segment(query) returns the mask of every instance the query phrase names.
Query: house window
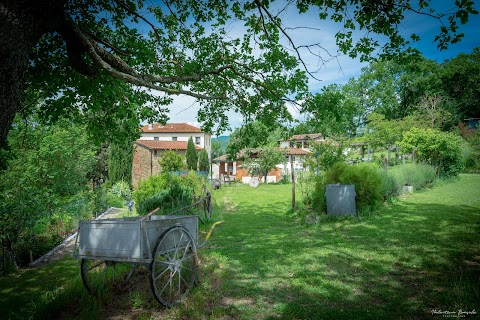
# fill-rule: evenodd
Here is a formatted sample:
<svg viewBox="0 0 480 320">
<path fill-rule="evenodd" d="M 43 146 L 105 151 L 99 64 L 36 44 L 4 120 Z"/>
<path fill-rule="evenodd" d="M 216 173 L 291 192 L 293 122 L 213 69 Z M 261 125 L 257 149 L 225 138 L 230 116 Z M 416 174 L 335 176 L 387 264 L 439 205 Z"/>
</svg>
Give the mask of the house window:
<svg viewBox="0 0 480 320">
<path fill-rule="evenodd" d="M 196 145 L 200 145 L 200 137 L 195 137 L 195 143 Z"/>
<path fill-rule="evenodd" d="M 154 140 L 157 141 L 159 140 L 159 137 L 154 137 Z"/>
<path fill-rule="evenodd" d="M 153 150 L 153 153 L 156 157 L 157 155 L 157 150 Z"/>
<path fill-rule="evenodd" d="M 172 137 L 172 141 L 177 141 L 177 137 Z"/>
</svg>

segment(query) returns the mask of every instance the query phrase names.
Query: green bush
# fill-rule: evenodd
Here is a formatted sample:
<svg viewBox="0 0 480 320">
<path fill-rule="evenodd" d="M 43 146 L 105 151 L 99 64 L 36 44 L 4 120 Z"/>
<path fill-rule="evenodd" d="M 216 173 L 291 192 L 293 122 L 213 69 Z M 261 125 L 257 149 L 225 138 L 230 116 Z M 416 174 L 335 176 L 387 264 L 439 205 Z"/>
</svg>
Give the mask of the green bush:
<svg viewBox="0 0 480 320">
<path fill-rule="evenodd" d="M 162 172 L 167 173 L 165 172 L 178 171 L 185 167 L 184 158 L 184 157 L 177 152 L 176 152 L 172 150 L 167 150 L 162 156 L 159 160 L 159 163 L 161 167 Z"/>
<path fill-rule="evenodd" d="M 106 199 L 107 207 L 111 207 L 120 208 L 124 207 L 126 203 L 126 200 L 116 195 L 112 194 L 108 192 L 106 195 Z"/>
<path fill-rule="evenodd" d="M 399 191 L 400 191 L 403 186 L 408 185 L 413 186 L 415 190 L 419 190 L 427 186 L 432 184 L 437 178 L 436 172 L 434 167 L 430 165 L 426 164 L 415 163 L 411 163 L 389 169 L 389 173 L 395 178 Z"/>
<path fill-rule="evenodd" d="M 315 176 L 314 188 L 312 194 L 311 193 L 310 203 L 312 210 L 313 211 L 318 213 L 325 212 L 326 210 L 326 202 L 325 193 L 326 189 L 324 181 L 323 176 L 317 176 L 316 178 Z"/>
<path fill-rule="evenodd" d="M 192 203 L 193 195 L 192 189 L 181 185 L 178 183 L 173 183 L 167 190 L 163 190 L 155 195 L 148 198 L 137 206 L 137 213 L 140 215 L 145 215 L 157 208 L 161 209 L 155 214 L 159 215 L 168 214 L 176 210 L 189 205 Z"/>
<path fill-rule="evenodd" d="M 156 176 L 151 177 L 141 182 L 133 193 L 133 197 L 137 207 L 137 211 L 141 216 L 160 206 L 164 207 L 168 210 L 172 211 L 172 209 L 177 208 L 177 202 L 182 206 L 190 204 L 194 195 L 200 195 L 204 192 L 206 185 L 204 177 L 198 176 L 191 170 L 188 174 L 181 176 L 166 173 Z"/>
<path fill-rule="evenodd" d="M 401 191 L 402 185 L 400 185 L 395 177 L 390 171 L 386 170 L 380 170 L 380 174 L 382 179 L 381 193 L 382 193 L 384 200 L 390 200 L 394 197 L 398 195 Z"/>
<path fill-rule="evenodd" d="M 95 188 L 94 188 L 93 192 L 90 193 L 90 197 L 89 210 L 95 216 L 97 216 L 105 211 L 108 207 L 107 196 L 106 187 L 102 185 Z"/>
<path fill-rule="evenodd" d="M 469 173 L 480 173 L 480 133 L 477 133 L 470 136 L 468 141 L 464 141 L 461 146 L 462 150 L 462 157 L 465 167 L 465 171 Z"/>
<path fill-rule="evenodd" d="M 114 183 L 112 187 L 110 187 L 109 192 L 111 194 L 120 198 L 124 200 L 130 200 L 132 197 L 132 193 L 130 187 L 128 183 L 124 181 L 119 181 L 115 183 Z"/>
<path fill-rule="evenodd" d="M 172 178 L 169 173 L 164 173 L 157 176 L 152 176 L 144 180 L 140 181 L 137 187 L 133 193 L 134 202 L 138 205 L 142 203 L 147 199 L 162 191 L 167 189 Z"/>
<path fill-rule="evenodd" d="M 186 188 L 190 188 L 195 195 L 199 195 L 203 194 L 207 185 L 206 181 L 206 177 L 199 175 L 198 175 L 193 171 L 192 170 L 186 175 L 182 175 L 180 178 L 180 184 Z"/>
<path fill-rule="evenodd" d="M 209 171 L 210 169 L 210 162 L 208 156 L 208 155 L 205 149 L 204 149 L 199 152 L 198 163 L 198 170 L 201 171 Z"/>
<path fill-rule="evenodd" d="M 188 140 L 187 145 L 186 156 L 185 154 L 186 160 L 186 165 L 188 170 L 197 170 L 198 156 L 193 140 L 191 136 Z"/>
<path fill-rule="evenodd" d="M 463 165 L 461 153 L 461 142 L 460 137 L 454 134 L 443 132 L 433 129 L 425 129 L 413 128 L 403 134 L 403 140 L 397 144 L 404 150 L 415 150 L 415 156 L 418 161 L 429 164 L 437 168 L 439 176 L 455 176 L 463 170 Z"/>
<path fill-rule="evenodd" d="M 358 165 L 349 165 L 343 162 L 338 162 L 329 170 L 325 174 L 324 184 L 353 184 L 355 187 L 357 212 L 364 212 L 375 209 L 382 201 L 383 199 L 382 189 L 383 183 L 382 177 L 377 166 L 366 163 L 362 163 Z"/>
<path fill-rule="evenodd" d="M 305 161 L 304 166 L 308 167 L 312 172 L 316 172 L 319 169 L 323 171 L 327 170 L 332 167 L 335 163 L 340 162 L 345 160 L 345 156 L 343 153 L 343 145 L 332 141 L 321 143 L 311 143 L 310 147 L 313 151 L 306 157 Z"/>
</svg>

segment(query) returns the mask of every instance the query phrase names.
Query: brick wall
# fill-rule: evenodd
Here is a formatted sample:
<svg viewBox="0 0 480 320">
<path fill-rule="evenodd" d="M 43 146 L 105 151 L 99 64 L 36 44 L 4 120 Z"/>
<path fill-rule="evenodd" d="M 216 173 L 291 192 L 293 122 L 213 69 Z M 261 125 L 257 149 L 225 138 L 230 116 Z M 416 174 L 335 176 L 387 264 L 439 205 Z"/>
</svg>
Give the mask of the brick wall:
<svg viewBox="0 0 480 320">
<path fill-rule="evenodd" d="M 155 150 L 151 150 L 141 145 L 135 144 L 132 168 L 132 183 L 133 187 L 136 187 L 140 181 L 148 178 L 153 175 L 158 175 L 161 171 L 161 167 L 159 163 L 159 160 L 163 154 L 164 154 L 165 150 L 157 150 L 155 156 Z M 177 150 L 177 153 L 181 154 L 184 158 L 185 156 L 186 150 Z"/>
<path fill-rule="evenodd" d="M 151 176 L 152 171 L 151 162 L 151 151 L 145 147 L 135 144 L 134 147 L 134 151 L 132 169 L 132 184 L 135 188 L 137 186 L 139 181 L 147 178 Z"/>
</svg>

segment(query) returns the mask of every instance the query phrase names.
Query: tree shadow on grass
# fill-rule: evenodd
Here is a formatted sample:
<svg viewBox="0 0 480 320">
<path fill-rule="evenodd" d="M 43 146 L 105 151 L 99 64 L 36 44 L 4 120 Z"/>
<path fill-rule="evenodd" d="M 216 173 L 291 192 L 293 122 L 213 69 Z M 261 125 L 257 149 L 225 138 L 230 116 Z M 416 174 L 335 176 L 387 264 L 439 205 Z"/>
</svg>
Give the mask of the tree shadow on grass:
<svg viewBox="0 0 480 320">
<path fill-rule="evenodd" d="M 48 293 L 54 291 L 75 279 L 79 279 L 80 277 L 77 261 L 68 257 L 54 263 L 37 268 L 26 269 L 17 274 L 3 276 L 0 280 L 1 281 L 0 290 L 0 315 L 4 315 L 6 318 L 19 319 L 27 317 L 22 311 L 28 304 L 38 304 L 38 301 L 45 298 Z"/>
<path fill-rule="evenodd" d="M 366 219 L 327 223 L 316 227 L 294 226 L 285 218 L 271 215 L 273 206 L 239 205 L 240 214 L 226 217 L 226 225 L 213 243 L 212 250 L 228 258 L 229 262 L 226 272 L 232 276 L 222 288 L 222 293 L 232 301 L 251 296 L 257 307 L 247 306 L 239 309 L 248 315 L 249 309 L 263 308 L 266 316 L 272 319 L 317 319 L 338 318 L 349 319 L 383 318 L 412 319 L 442 317 L 432 314 L 432 310 L 480 310 L 480 246 L 480 213 L 477 208 L 468 206 L 463 207 L 434 204 L 393 205 L 379 214 Z"/>
</svg>

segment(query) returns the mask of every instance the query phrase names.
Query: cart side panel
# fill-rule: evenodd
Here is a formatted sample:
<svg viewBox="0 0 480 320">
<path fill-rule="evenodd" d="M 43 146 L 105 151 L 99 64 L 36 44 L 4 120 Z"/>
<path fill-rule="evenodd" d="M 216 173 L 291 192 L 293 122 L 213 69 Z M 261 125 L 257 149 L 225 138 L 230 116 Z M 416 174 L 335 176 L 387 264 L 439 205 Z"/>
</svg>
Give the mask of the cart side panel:
<svg viewBox="0 0 480 320">
<path fill-rule="evenodd" d="M 104 258 L 106 257 L 115 260 L 127 260 L 141 259 L 140 236 L 140 225 L 137 221 L 100 220 L 96 221 L 81 221 L 79 231 L 80 240 L 79 251 L 79 256 L 91 258 L 99 257 Z"/>
<path fill-rule="evenodd" d="M 198 225 L 198 218 L 195 216 L 152 216 L 149 221 L 145 221 L 145 234 L 148 244 L 144 245 L 144 258 L 149 259 L 151 258 L 150 254 L 154 249 L 160 237 L 165 231 L 174 226 L 181 226 L 188 230 L 188 231 L 197 245 Z M 189 239 L 175 239 L 165 239 L 167 242 L 167 248 L 173 247 L 173 241 L 182 241 L 181 245 L 186 245 Z M 150 247 L 150 251 L 148 251 L 147 247 Z"/>
</svg>

